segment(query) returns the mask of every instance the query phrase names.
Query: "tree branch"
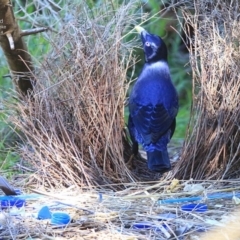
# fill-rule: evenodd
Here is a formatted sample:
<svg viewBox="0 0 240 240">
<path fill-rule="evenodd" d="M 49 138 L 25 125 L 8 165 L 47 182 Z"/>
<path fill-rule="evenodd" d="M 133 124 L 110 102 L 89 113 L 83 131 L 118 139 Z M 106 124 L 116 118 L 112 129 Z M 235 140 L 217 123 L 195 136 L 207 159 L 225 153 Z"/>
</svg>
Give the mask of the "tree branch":
<svg viewBox="0 0 240 240">
<path fill-rule="evenodd" d="M 40 27 L 42 28 L 37 28 L 26 30 L 22 30 L 20 34 L 22 36 L 20 37 L 25 36 L 38 33 L 43 32 L 47 30 L 48 30 L 48 28 Z"/>
</svg>

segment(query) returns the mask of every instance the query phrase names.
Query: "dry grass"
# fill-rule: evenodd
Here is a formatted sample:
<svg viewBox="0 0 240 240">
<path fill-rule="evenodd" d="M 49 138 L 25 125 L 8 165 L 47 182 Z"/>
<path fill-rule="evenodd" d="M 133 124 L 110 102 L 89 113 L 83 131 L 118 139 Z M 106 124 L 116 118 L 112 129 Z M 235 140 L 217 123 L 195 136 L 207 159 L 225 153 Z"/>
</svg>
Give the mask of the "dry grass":
<svg viewBox="0 0 240 240">
<path fill-rule="evenodd" d="M 193 102 L 192 115 L 187 136 L 181 158 L 174 170 L 174 177 L 182 179 L 220 179 L 239 176 L 240 162 L 240 143 L 239 145 L 240 136 L 238 119 L 240 118 L 239 91 L 240 87 L 240 65 L 239 42 L 240 37 L 239 8 L 239 1 L 216 1 L 194 1 L 195 14 L 193 15 L 184 9 L 183 13 L 186 24 L 183 28 L 189 37 L 188 42 L 192 43 L 189 49 L 190 55 L 190 61 L 193 72 L 193 91 L 194 97 Z M 189 36 L 189 26 L 194 30 L 194 38 Z"/>
</svg>

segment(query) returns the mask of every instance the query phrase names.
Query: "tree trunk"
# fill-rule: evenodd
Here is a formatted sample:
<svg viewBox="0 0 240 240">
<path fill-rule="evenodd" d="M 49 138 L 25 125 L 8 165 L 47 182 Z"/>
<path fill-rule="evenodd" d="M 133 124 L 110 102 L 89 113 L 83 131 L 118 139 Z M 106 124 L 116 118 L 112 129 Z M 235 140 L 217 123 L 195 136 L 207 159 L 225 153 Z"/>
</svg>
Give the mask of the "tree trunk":
<svg viewBox="0 0 240 240">
<path fill-rule="evenodd" d="M 10 70 L 18 91 L 26 95 L 29 90 L 30 92 L 33 88 L 34 81 L 32 73 L 34 69 L 32 64 L 31 57 L 27 50 L 27 48 L 22 38 L 21 31 L 19 27 L 16 22 L 13 12 L 11 2 L 8 0 L 0 0 L 0 44 L 6 57 Z"/>
</svg>

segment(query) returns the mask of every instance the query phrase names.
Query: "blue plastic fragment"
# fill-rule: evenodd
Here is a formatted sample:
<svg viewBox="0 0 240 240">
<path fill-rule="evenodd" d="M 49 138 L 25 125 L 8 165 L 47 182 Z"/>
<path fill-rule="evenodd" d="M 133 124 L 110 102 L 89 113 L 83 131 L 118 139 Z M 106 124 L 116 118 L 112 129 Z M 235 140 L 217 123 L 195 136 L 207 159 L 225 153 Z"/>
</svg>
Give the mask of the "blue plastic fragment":
<svg viewBox="0 0 240 240">
<path fill-rule="evenodd" d="M 234 193 L 228 193 L 225 192 L 221 193 L 215 193 L 209 194 L 205 197 L 200 196 L 192 197 L 177 198 L 171 199 L 160 200 L 159 199 L 158 204 L 166 204 L 179 203 L 183 202 L 200 201 L 206 199 L 212 200 L 217 199 L 230 199 L 234 197 L 232 196 L 239 197 L 240 197 L 240 192 Z"/>
<path fill-rule="evenodd" d="M 0 196 L 0 201 L 3 200 L 7 199 L 5 198 L 7 197 L 11 197 L 21 199 L 25 199 L 23 200 L 30 199 L 38 199 L 42 197 L 44 197 L 44 195 L 36 194 L 20 194 L 22 195 L 12 196 Z"/>
<path fill-rule="evenodd" d="M 71 219 L 69 214 L 62 212 L 54 212 L 56 213 L 52 213 L 51 224 L 56 225 L 65 225 L 69 223 Z"/>
<path fill-rule="evenodd" d="M 170 213 L 162 213 L 157 215 L 158 217 L 158 221 L 169 219 L 174 219 L 178 216 L 177 215 L 169 212 Z"/>
<path fill-rule="evenodd" d="M 179 203 L 184 202 L 197 201 L 202 200 L 202 197 L 198 196 L 200 197 L 189 197 L 181 198 L 171 199 L 159 200 L 158 203 L 160 204 L 164 204 Z"/>
<path fill-rule="evenodd" d="M 164 224 L 159 224 L 161 225 L 157 224 L 157 225 L 152 222 L 146 222 L 148 221 L 144 222 L 144 221 L 142 222 L 138 222 L 133 224 L 133 229 L 140 230 L 142 229 L 147 230 L 154 230 L 155 234 L 156 233 L 162 232 L 162 227 L 167 230 L 169 229 L 169 223 L 168 225 Z"/>
<path fill-rule="evenodd" d="M 151 222 L 137 222 L 139 223 L 134 223 L 133 226 L 134 229 L 150 229 L 156 226 Z"/>
<path fill-rule="evenodd" d="M 44 206 L 39 210 L 37 218 L 40 220 L 51 219 L 52 215 L 48 206 Z"/>
<path fill-rule="evenodd" d="M 18 196 L 21 197 L 23 199 L 33 200 L 38 199 L 44 197 L 44 195 L 37 194 L 31 193 L 33 194 L 22 194 Z M 1 196 L 0 198 L 1 200 Z"/>
<path fill-rule="evenodd" d="M 162 232 L 162 227 L 167 230 L 169 230 L 169 226 L 170 228 L 171 224 L 164 224 L 163 222 L 163 224 L 155 226 L 154 230 L 156 233 L 160 231 Z"/>
<path fill-rule="evenodd" d="M 208 228 L 205 226 L 195 226 L 195 231 L 198 232 L 202 233 L 203 232 L 207 232 L 209 230 L 209 226 Z"/>
<path fill-rule="evenodd" d="M 200 203 L 196 204 L 188 204 L 181 206 L 181 209 L 184 211 L 189 211 L 202 212 L 206 212 L 208 208 L 206 204 Z"/>
<path fill-rule="evenodd" d="M 99 202 L 101 203 L 103 200 L 103 194 L 99 192 Z"/>
<path fill-rule="evenodd" d="M 14 190 L 17 195 L 21 195 L 22 193 L 20 189 L 14 189 Z"/>
<path fill-rule="evenodd" d="M 24 206 L 25 204 L 25 200 L 21 198 L 12 196 L 3 196 L 5 197 L 1 197 L 0 200 L 1 209 L 5 209 L 16 206 L 14 207 L 20 208 Z"/>
</svg>

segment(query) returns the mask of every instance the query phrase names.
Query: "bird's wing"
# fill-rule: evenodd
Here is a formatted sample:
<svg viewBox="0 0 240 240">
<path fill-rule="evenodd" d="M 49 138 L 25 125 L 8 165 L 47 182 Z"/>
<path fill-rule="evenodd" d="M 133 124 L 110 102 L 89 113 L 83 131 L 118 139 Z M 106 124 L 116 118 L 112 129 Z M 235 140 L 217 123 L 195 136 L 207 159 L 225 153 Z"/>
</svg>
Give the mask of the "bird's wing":
<svg viewBox="0 0 240 240">
<path fill-rule="evenodd" d="M 175 117 L 170 116 L 169 111 L 167 111 L 163 104 L 159 104 L 155 105 L 150 104 L 145 106 L 140 105 L 140 104 L 133 103 L 128 107 L 130 107 L 131 117 L 135 127 L 138 133 L 140 133 L 142 137 L 145 144 L 148 144 L 157 142 L 161 136 L 165 134 L 168 130 L 168 129 L 173 128 L 174 130 L 174 121 Z"/>
</svg>

